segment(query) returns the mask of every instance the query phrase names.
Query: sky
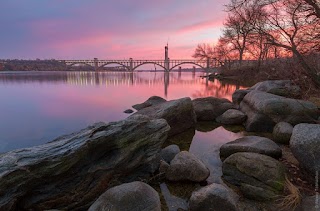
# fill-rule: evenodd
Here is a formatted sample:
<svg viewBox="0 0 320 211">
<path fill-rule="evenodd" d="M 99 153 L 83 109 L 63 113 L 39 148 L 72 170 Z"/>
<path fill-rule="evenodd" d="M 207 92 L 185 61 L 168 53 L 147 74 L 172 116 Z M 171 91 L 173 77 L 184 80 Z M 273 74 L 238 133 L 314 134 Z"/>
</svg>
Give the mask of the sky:
<svg viewBox="0 0 320 211">
<path fill-rule="evenodd" d="M 105 59 L 164 59 L 164 46 L 169 43 L 169 59 L 190 59 L 198 43 L 215 43 L 220 36 L 223 22 L 226 16 L 223 5 L 229 0 L 1 0 L 0 25 L 0 59 L 90 59 L 94 58 Z"/>
</svg>

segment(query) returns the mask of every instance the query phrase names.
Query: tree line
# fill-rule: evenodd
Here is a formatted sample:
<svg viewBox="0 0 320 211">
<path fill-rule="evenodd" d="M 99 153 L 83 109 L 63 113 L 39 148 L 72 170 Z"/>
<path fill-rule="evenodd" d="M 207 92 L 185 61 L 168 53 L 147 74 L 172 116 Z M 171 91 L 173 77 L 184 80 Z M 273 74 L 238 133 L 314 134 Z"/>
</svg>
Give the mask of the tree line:
<svg viewBox="0 0 320 211">
<path fill-rule="evenodd" d="M 207 43 L 199 44 L 196 48 L 193 57 L 200 59 L 211 58 L 216 58 L 220 60 L 239 60 L 240 65 L 244 59 L 253 59 L 258 61 L 258 65 L 264 60 L 272 58 L 292 57 L 297 60 L 303 69 L 303 74 L 311 78 L 316 86 L 320 88 L 320 77 L 316 68 L 307 62 L 306 57 L 313 54 L 319 54 L 320 50 L 320 0 L 232 0 L 226 7 L 228 15 L 225 21 L 221 36 L 215 45 L 205 44 Z"/>
</svg>

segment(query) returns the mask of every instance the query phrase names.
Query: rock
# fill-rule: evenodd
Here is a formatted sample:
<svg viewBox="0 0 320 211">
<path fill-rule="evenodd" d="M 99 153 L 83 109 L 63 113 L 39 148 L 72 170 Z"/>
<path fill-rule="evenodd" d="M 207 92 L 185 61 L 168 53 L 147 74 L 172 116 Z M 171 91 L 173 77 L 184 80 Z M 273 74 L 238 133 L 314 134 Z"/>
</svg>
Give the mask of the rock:
<svg viewBox="0 0 320 211">
<path fill-rule="evenodd" d="M 318 97 L 311 97 L 307 100 L 313 103 L 320 109 L 320 98 Z"/>
<path fill-rule="evenodd" d="M 235 108 L 235 107 L 229 100 L 225 99 L 211 97 L 208 97 L 204 98 L 198 98 L 193 100 L 193 104 L 196 115 L 198 121 L 213 121 L 219 116 L 229 109 Z"/>
<path fill-rule="evenodd" d="M 247 119 L 245 125 L 247 131 L 252 132 L 272 132 L 273 128 L 276 123 L 283 122 L 287 122 L 293 125 L 300 123 L 307 122 L 312 122 L 319 117 L 318 107 L 311 102 L 293 99 L 283 97 L 259 91 L 252 91 L 246 95 L 240 105 L 240 110 L 247 115 Z"/>
<path fill-rule="evenodd" d="M 131 109 L 128 109 L 123 112 L 129 114 L 135 112 Z"/>
<path fill-rule="evenodd" d="M 152 210 L 157 211 L 161 211 L 161 205 L 159 195 L 152 187 L 147 184 L 142 182 L 138 181 L 124 184 L 112 188 L 108 190 L 99 197 L 90 207 L 88 211 L 102 211 L 106 210 L 111 211 L 130 211 L 134 210 L 139 211 L 147 211 Z"/>
<path fill-rule="evenodd" d="M 292 125 L 286 122 L 278 122 L 273 129 L 273 137 L 275 142 L 282 144 L 289 144 L 291 135 L 292 135 L 293 127 Z"/>
<path fill-rule="evenodd" d="M 301 98 L 302 92 L 299 86 L 295 85 L 289 80 L 266 80 L 268 81 L 263 81 L 256 84 L 250 88 L 249 89 L 249 90 L 253 90 L 265 92 L 276 95 L 292 98 Z"/>
<path fill-rule="evenodd" d="M 162 118 L 167 121 L 171 128 L 169 133 L 169 137 L 175 135 L 185 131 L 190 128 L 195 128 L 196 118 L 191 99 L 189 98 L 181 98 L 181 99 L 169 101 L 149 107 L 140 110 L 131 116 L 129 118 L 135 115 L 146 115 L 151 118 L 158 119 Z"/>
<path fill-rule="evenodd" d="M 133 105 L 132 107 L 137 110 L 139 111 L 140 110 L 144 108 L 160 104 L 168 101 L 166 101 L 166 100 L 158 96 L 153 96 L 151 97 L 147 100 L 144 102 L 140 104 Z"/>
<path fill-rule="evenodd" d="M 236 141 L 229 142 L 221 146 L 220 151 L 220 156 L 222 160 L 223 160 L 233 154 L 239 152 L 250 152 L 262 154 L 270 156 L 277 159 L 281 157 L 282 155 L 282 151 L 281 149 L 276 143 L 269 139 L 264 137 L 254 136 L 246 136 L 241 138 L 234 140 Z"/>
<path fill-rule="evenodd" d="M 170 180 L 171 181 L 187 181 L 200 182 L 206 180 L 209 176 L 210 172 L 208 168 L 203 164 L 201 160 L 200 160 L 192 154 L 186 151 L 181 151 L 181 152 L 177 154 L 171 162 L 170 166 L 167 171 L 166 174 L 166 179 Z"/>
<path fill-rule="evenodd" d="M 162 173 L 166 173 L 170 165 L 166 162 L 164 160 L 160 160 L 159 172 Z"/>
<path fill-rule="evenodd" d="M 99 195 L 119 182 L 130 182 L 140 178 L 146 178 L 160 167 L 158 156 L 162 145 L 167 138 L 170 128 L 164 119 L 151 120 L 145 116 L 138 115 L 133 118 L 107 124 L 99 123 L 75 133 L 61 137 L 49 143 L 40 146 L 12 151 L 0 155 L 0 210 L 45 210 L 49 209 L 76 210 L 83 210 L 88 208 Z"/>
<path fill-rule="evenodd" d="M 243 123 L 246 119 L 246 115 L 242 112 L 238 110 L 234 109 L 229 109 L 220 116 L 216 118 L 216 121 L 222 124 L 239 125 Z"/>
<path fill-rule="evenodd" d="M 232 95 L 232 102 L 236 105 L 240 105 L 241 101 L 242 101 L 246 94 L 247 94 L 252 90 L 239 90 L 239 89 L 235 91 Z"/>
<path fill-rule="evenodd" d="M 315 195 L 314 196 L 310 196 L 303 198 L 300 204 L 299 205 L 295 210 L 296 211 L 320 211 L 320 201 L 319 196 Z"/>
<path fill-rule="evenodd" d="M 172 162 L 171 161 L 175 156 L 177 154 L 181 151 L 180 150 L 179 146 L 175 145 L 170 145 L 161 150 L 160 154 L 162 159 L 168 163 Z"/>
<path fill-rule="evenodd" d="M 299 162 L 301 166 L 311 174 L 314 175 L 316 171 L 320 171 L 320 124 L 299 124 L 294 127 L 292 135 L 290 141 L 290 148 L 294 156 Z"/>
<path fill-rule="evenodd" d="M 189 210 L 192 211 L 219 210 L 228 211 L 238 211 L 237 206 L 238 196 L 231 190 L 220 184 L 212 183 L 214 184 L 209 185 L 198 190 L 192 193 L 189 204 L 190 208 Z"/>
<path fill-rule="evenodd" d="M 256 153 L 240 152 L 231 155 L 225 160 L 224 160 L 222 168 L 223 172 L 223 178 L 228 182 L 239 187 L 244 196 L 250 199 L 258 200 L 262 201 L 275 199 L 275 197 L 283 192 L 285 181 L 285 169 L 283 165 L 278 161 L 268 156 Z"/>
</svg>

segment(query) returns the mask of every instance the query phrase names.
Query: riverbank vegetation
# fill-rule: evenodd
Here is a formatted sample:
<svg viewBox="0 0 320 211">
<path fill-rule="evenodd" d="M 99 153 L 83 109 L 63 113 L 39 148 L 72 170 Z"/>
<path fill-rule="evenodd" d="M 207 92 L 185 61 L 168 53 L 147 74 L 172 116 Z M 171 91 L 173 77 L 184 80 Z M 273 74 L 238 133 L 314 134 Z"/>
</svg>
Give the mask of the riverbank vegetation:
<svg viewBox="0 0 320 211">
<path fill-rule="evenodd" d="M 216 59 L 224 63 L 222 73 L 231 76 L 235 76 L 240 80 L 249 80 L 259 81 L 269 79 L 291 79 L 297 83 L 305 90 L 313 90 L 320 87 L 320 2 L 312 0 L 233 0 L 225 7 L 228 14 L 223 26 L 222 35 L 217 43 L 213 45 L 207 44 L 199 44 L 196 48 L 193 57 L 200 59 L 205 59 L 208 57 Z"/>
</svg>

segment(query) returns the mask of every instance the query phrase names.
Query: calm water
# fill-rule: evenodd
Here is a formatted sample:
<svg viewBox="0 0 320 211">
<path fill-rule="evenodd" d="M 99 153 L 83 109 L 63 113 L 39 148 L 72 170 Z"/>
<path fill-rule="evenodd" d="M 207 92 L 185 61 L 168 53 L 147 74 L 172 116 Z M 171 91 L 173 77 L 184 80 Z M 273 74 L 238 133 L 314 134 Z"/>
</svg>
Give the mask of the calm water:
<svg viewBox="0 0 320 211">
<path fill-rule="evenodd" d="M 135 104 L 143 102 L 152 95 L 157 95 L 169 100 L 188 96 L 194 98 L 210 96 L 230 98 L 237 86 L 228 84 L 223 85 L 217 81 L 208 81 L 199 77 L 205 73 L 178 72 L 166 74 L 162 72 L 138 72 L 134 73 L 114 72 L 1 72 L 0 76 L 0 153 L 14 149 L 28 147 L 45 143 L 61 135 L 73 132 L 99 121 L 109 122 L 118 120 L 128 117 L 122 112 Z M 200 137 L 201 141 L 208 142 L 208 134 L 196 131 L 196 137 Z M 193 150 L 202 145 L 190 146 Z M 232 132 L 231 139 L 235 138 Z M 225 136 L 229 139 L 230 134 Z"/>
</svg>

